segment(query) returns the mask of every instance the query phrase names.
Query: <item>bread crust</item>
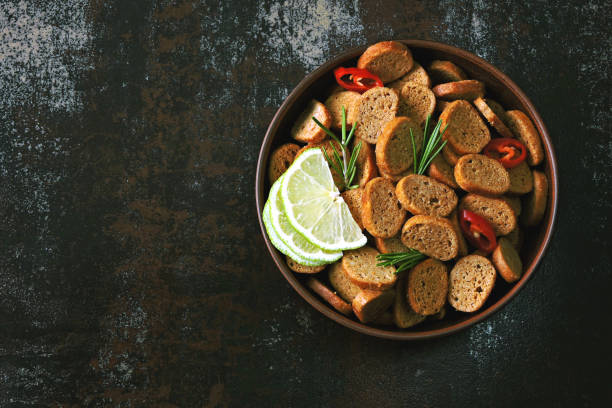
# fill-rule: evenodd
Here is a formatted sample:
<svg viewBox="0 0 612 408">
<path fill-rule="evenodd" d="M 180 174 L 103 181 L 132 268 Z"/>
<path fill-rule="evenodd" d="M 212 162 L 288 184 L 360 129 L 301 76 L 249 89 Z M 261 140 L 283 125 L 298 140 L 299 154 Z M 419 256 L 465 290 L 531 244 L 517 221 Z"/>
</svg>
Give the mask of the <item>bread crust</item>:
<svg viewBox="0 0 612 408">
<path fill-rule="evenodd" d="M 443 155 L 438 154 L 434 157 L 429 166 L 427 170 L 428 176 L 454 189 L 460 188 L 455 179 L 453 167 L 444 159 Z"/>
<path fill-rule="evenodd" d="M 491 108 L 487 102 L 488 100 L 481 97 L 474 99 L 473 103 L 487 121 L 502 137 L 508 138 L 512 138 L 515 136 L 513 134 L 503 121 Z"/>
<path fill-rule="evenodd" d="M 491 259 L 495 267 L 499 273 L 506 282 L 511 283 L 518 281 L 522 275 L 522 263 L 518 253 L 510 241 L 507 238 L 503 237 L 498 240 L 498 244 L 492 254 Z"/>
<path fill-rule="evenodd" d="M 346 302 L 333 292 L 316 278 L 310 277 L 306 282 L 307 286 L 339 312 L 345 315 L 349 315 L 352 311 L 352 306 Z"/>
<path fill-rule="evenodd" d="M 268 163 L 268 177 L 270 184 L 273 184 L 289 167 L 295 158 L 300 148 L 297 144 L 291 143 L 286 143 L 275 149 L 270 155 Z"/>
<path fill-rule="evenodd" d="M 457 100 L 447 106 L 440 116 L 442 123 L 441 128 L 446 130 L 443 136 L 455 152 L 462 155 L 472 153 L 478 153 L 488 144 L 491 139 L 489 130 L 474 107 L 468 102 L 464 100 Z M 452 163 L 450 159 L 448 163 Z"/>
<path fill-rule="evenodd" d="M 358 117 L 358 106 L 361 95 L 357 92 L 344 90 L 344 91 L 334 93 L 327 98 L 324 104 L 328 110 L 332 118 L 331 127 L 335 129 L 341 129 L 342 125 L 342 105 L 345 109 L 347 130 L 348 128 L 349 130 L 356 121 Z"/>
<path fill-rule="evenodd" d="M 319 127 L 312 119 L 313 116 L 317 118 L 324 126 L 329 127 L 331 126 L 332 116 L 323 103 L 313 99 L 309 102 L 304 110 L 297 119 L 290 131 L 291 137 L 300 142 L 307 143 L 319 143 L 327 136 L 324 130 Z"/>
<path fill-rule="evenodd" d="M 407 83 L 400 91 L 399 97 L 400 96 L 397 116 L 407 116 L 413 118 L 418 124 L 423 125 L 428 117 L 433 114 L 436 104 L 436 98 L 433 92 L 427 87 L 419 84 Z"/>
<path fill-rule="evenodd" d="M 361 288 L 353 283 L 348 276 L 342 266 L 342 261 L 338 261 L 330 266 L 328 276 L 331 285 L 340 297 L 350 304 L 356 296 L 361 290 Z"/>
<path fill-rule="evenodd" d="M 488 259 L 479 255 L 469 255 L 460 259 L 451 270 L 450 275 L 448 297 L 448 301 L 456 310 L 464 312 L 474 312 L 481 308 L 484 304 L 491 292 L 495 283 L 496 273 L 495 269 Z"/>
<path fill-rule="evenodd" d="M 523 211 L 521 219 L 521 223 L 526 226 L 534 226 L 540 223 L 544 215 L 546 208 L 548 196 L 548 180 L 545 173 L 535 170 L 533 172 L 533 191 L 526 196 L 523 207 Z"/>
<path fill-rule="evenodd" d="M 372 179 L 378 176 L 378 170 L 376 164 L 374 150 L 370 144 L 357 138 L 355 138 L 352 143 L 352 150 L 360 142 L 362 142 L 360 150 L 356 162 L 356 172 L 353 180 L 353 184 L 357 184 L 361 187 L 363 187 Z"/>
<path fill-rule="evenodd" d="M 508 191 L 509 194 L 519 195 L 529 193 L 533 188 L 533 177 L 532 172 L 526 162 L 522 162 L 516 167 L 507 169 L 510 179 L 510 185 Z"/>
<path fill-rule="evenodd" d="M 366 69 L 380 78 L 385 83 L 393 81 L 403 76 L 411 70 L 414 62 L 411 51 L 403 44 L 395 41 L 384 41 L 372 45 L 360 56 L 357 62 L 357 68 Z"/>
<path fill-rule="evenodd" d="M 391 181 L 392 183 L 396 183 L 404 177 L 405 177 L 411 174 L 414 174 L 412 165 L 410 168 L 409 168 L 405 171 L 396 175 L 384 172 L 383 170 L 379 168 L 379 172 L 380 176 Z"/>
<path fill-rule="evenodd" d="M 467 242 L 462 232 L 458 219 L 457 211 L 456 209 L 449 215 L 448 219 L 455 230 L 458 238 L 458 256 L 466 256 L 468 253 L 468 247 Z"/>
<path fill-rule="evenodd" d="M 451 223 L 447 219 L 443 218 L 426 215 L 415 215 L 407 220 L 402 229 L 401 239 L 403 244 L 408 247 L 415 249 L 426 255 L 443 261 L 447 261 L 457 256 L 458 250 L 458 241 L 457 234 Z"/>
<path fill-rule="evenodd" d="M 458 206 L 459 210 L 469 210 L 485 218 L 492 226 L 497 236 L 509 234 L 517 225 L 516 215 L 508 203 L 499 198 L 488 197 L 476 194 L 470 193 L 461 198 Z"/>
<path fill-rule="evenodd" d="M 416 313 L 427 316 L 433 315 L 439 312 L 444 305 L 446 301 L 448 290 L 448 273 L 445 264 L 437 260 L 430 258 L 420 263 L 410 270 L 408 280 L 408 288 L 407 293 L 409 304 Z"/>
<path fill-rule="evenodd" d="M 435 83 L 443 83 L 456 81 L 460 81 L 468 79 L 468 78 L 464 71 L 452 62 L 448 61 L 438 60 L 433 60 L 428 67 L 428 71 L 434 82 Z"/>
<path fill-rule="evenodd" d="M 395 290 L 393 289 L 382 291 L 369 290 L 364 289 L 356 296 L 352 303 L 352 307 L 353 311 L 359 320 L 363 323 L 371 322 L 379 317 L 392 304 L 395 297 Z"/>
<path fill-rule="evenodd" d="M 472 101 L 477 98 L 482 98 L 485 93 L 485 87 L 482 82 L 475 80 L 463 80 L 461 81 L 444 83 L 434 86 L 432 90 L 436 97 L 439 98 L 449 100 L 465 100 Z"/>
<path fill-rule="evenodd" d="M 361 188 L 347 190 L 341 193 L 341 195 L 347 205 L 352 216 L 355 221 L 362 230 L 364 229 L 361 213 L 362 207 L 363 189 Z"/>
<path fill-rule="evenodd" d="M 461 156 L 461 155 L 455 152 L 449 144 L 447 144 L 443 147 L 442 151 L 442 155 L 447 162 L 453 167 L 455 166 Z M 454 174 L 453 172 L 453 176 L 454 178 Z"/>
<path fill-rule="evenodd" d="M 496 160 L 480 154 L 467 154 L 460 158 L 454 168 L 454 173 L 455 179 L 461 188 L 466 191 L 479 194 L 490 195 L 501 195 L 508 191 L 510 184 L 510 177 L 507 170 Z"/>
<path fill-rule="evenodd" d="M 363 93 L 358 105 L 358 124 L 355 132 L 355 136 L 371 144 L 375 144 L 384 126 L 395 117 L 398 108 L 399 98 L 398 93 L 393 89 L 382 87 L 374 87 Z"/>
<path fill-rule="evenodd" d="M 407 299 L 407 286 L 408 274 L 404 272 L 399 279 L 396 288 L 396 294 L 393 307 L 393 314 L 394 322 L 398 328 L 406 328 L 411 327 L 425 320 L 425 316 L 417 314 L 411 307 Z"/>
<path fill-rule="evenodd" d="M 304 274 L 315 274 L 320 272 L 325 269 L 326 265 L 314 266 L 307 266 L 299 264 L 288 256 L 286 256 L 286 262 L 289 268 L 293 271 L 297 273 Z"/>
<path fill-rule="evenodd" d="M 458 199 L 453 189 L 444 184 L 437 181 L 432 178 L 422 175 L 412 174 L 401 179 L 396 186 L 396 194 L 404 209 L 415 215 L 421 214 L 441 217 L 445 217 L 450 214 L 456 206 Z"/>
<path fill-rule="evenodd" d="M 362 220 L 365 228 L 373 237 L 390 238 L 396 235 L 401 229 L 406 216 L 406 212 L 401 206 L 397 198 L 394 185 L 391 181 L 381 177 L 377 177 L 368 182 L 365 187 L 362 206 Z"/>
<path fill-rule="evenodd" d="M 383 172 L 387 174 L 396 175 L 408 170 L 412 165 L 414 160 L 411 135 L 410 130 L 414 138 L 415 146 L 418 154 L 421 149 L 423 138 L 423 133 L 418 123 L 411 118 L 402 116 L 393 119 L 386 124 L 376 143 L 376 149 L 375 153 L 377 166 Z"/>
<path fill-rule="evenodd" d="M 519 110 L 511 110 L 506 113 L 507 122 L 509 127 L 517 139 L 519 139 L 528 149 L 527 161 L 530 166 L 535 166 L 541 163 L 544 158 L 544 153 L 539 134 L 532 122 L 526 114 Z"/>
<path fill-rule="evenodd" d="M 378 290 L 385 290 L 393 287 L 397 279 L 395 267 L 391 266 L 379 267 L 376 257 L 379 253 L 376 249 L 366 246 L 355 250 L 346 251 L 342 259 L 342 266 L 349 279 L 356 285 L 363 289 Z"/>
<path fill-rule="evenodd" d="M 388 253 L 407 252 L 409 249 L 402 243 L 399 235 L 391 238 L 381 238 L 375 237 L 374 239 L 376 248 L 379 252 L 384 254 Z"/>
<path fill-rule="evenodd" d="M 413 67 L 410 71 L 400 78 L 388 84 L 388 87 L 394 89 L 399 93 L 406 83 L 412 83 L 422 85 L 431 88 L 431 80 L 427 72 L 418 62 L 414 61 Z"/>
</svg>

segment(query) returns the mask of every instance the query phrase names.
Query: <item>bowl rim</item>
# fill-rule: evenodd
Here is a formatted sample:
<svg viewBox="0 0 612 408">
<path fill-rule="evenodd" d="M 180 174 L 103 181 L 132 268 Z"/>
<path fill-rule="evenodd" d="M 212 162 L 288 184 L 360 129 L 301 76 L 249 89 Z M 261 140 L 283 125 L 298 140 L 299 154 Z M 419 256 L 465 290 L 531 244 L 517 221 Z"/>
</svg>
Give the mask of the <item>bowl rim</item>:
<svg viewBox="0 0 612 408">
<path fill-rule="evenodd" d="M 369 45 L 352 48 L 335 56 L 307 75 L 299 82 L 277 110 L 268 127 L 261 145 L 257 164 L 255 186 L 256 207 L 260 228 L 270 255 L 285 278 L 298 294 L 312 306 L 327 317 L 344 326 L 364 334 L 392 340 L 423 340 L 452 334 L 471 326 L 494 314 L 514 298 L 530 279 L 540 263 L 553 235 L 558 203 L 558 175 L 556 157 L 548 131 L 541 117 L 528 97 L 511 79 L 497 68 L 475 54 L 448 44 L 433 41 L 412 39 L 396 40 L 410 47 L 424 48 L 449 54 L 467 60 L 485 70 L 514 95 L 527 110 L 540 134 L 547 161 L 547 166 L 550 170 L 549 197 L 547 208 L 546 228 L 543 238 L 532 261 L 519 281 L 510 288 L 503 296 L 490 306 L 473 314 L 466 319 L 446 327 L 416 332 L 387 330 L 366 325 L 351 319 L 335 311 L 321 300 L 296 278 L 293 272 L 286 266 L 284 257 L 271 243 L 266 233 L 262 218 L 262 210 L 265 202 L 264 185 L 267 175 L 267 168 L 266 164 L 273 141 L 272 135 L 275 134 L 287 110 L 301 94 L 317 80 L 343 61 L 355 58 L 363 52 Z"/>
</svg>

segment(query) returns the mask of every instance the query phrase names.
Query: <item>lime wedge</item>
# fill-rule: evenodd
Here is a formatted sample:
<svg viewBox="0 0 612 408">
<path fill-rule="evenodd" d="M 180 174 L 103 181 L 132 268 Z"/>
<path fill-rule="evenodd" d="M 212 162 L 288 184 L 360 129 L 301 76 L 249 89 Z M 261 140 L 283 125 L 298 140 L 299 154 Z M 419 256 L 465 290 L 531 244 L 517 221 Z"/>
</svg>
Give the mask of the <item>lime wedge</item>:
<svg viewBox="0 0 612 408">
<path fill-rule="evenodd" d="M 334 183 L 330 169 L 320 149 L 308 149 L 299 156 L 282 177 L 282 184 L 280 190 L 280 194 L 285 214 L 292 227 L 309 241 L 320 248 L 330 251 L 353 249 L 358 248 L 366 244 L 367 240 L 354 220 L 347 206 Z"/>
<path fill-rule="evenodd" d="M 314 262 L 307 259 L 301 257 L 297 254 L 290 250 L 282 241 L 274 230 L 271 225 L 270 216 L 270 210 L 269 199 L 265 205 L 262 213 L 262 217 L 267 234 L 271 241 L 274 246 L 283 254 L 288 256 L 298 263 L 303 265 L 310 266 L 319 266 L 325 263 L 319 262 Z"/>
<path fill-rule="evenodd" d="M 311 262 L 326 263 L 330 263 L 334 262 L 342 257 L 342 251 L 329 251 L 323 250 L 307 240 L 293 228 L 287 219 L 279 193 L 283 177 L 275 182 L 270 190 L 269 197 L 269 207 L 271 226 L 283 243 L 294 253 L 300 257 Z"/>
</svg>

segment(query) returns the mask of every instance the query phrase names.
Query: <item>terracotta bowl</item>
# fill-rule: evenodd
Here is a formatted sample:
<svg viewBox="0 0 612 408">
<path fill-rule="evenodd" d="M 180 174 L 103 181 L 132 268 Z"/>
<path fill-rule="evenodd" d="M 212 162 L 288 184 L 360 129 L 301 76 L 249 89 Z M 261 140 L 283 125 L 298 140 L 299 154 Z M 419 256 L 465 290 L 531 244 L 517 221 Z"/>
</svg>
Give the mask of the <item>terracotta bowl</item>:
<svg viewBox="0 0 612 408">
<path fill-rule="evenodd" d="M 362 324 L 353 317 L 347 317 L 335 311 L 304 285 L 305 278 L 294 273 L 286 266 L 284 255 L 275 249 L 266 235 L 262 219 L 262 211 L 270 186 L 267 179 L 267 168 L 269 153 L 278 145 L 291 141 L 288 135 L 291 125 L 311 98 L 323 101 L 334 81 L 332 70 L 339 66 L 355 66 L 356 60 L 366 47 L 352 49 L 332 59 L 305 77 L 290 94 L 276 113 L 266 133 L 261 147 L 257 166 L 256 183 L 256 202 L 261 230 L 270 253 L 282 274 L 296 291 L 312 306 L 331 319 L 347 327 L 362 333 L 383 338 L 399 340 L 425 339 L 449 334 L 461 330 L 486 318 L 501 308 L 517 295 L 534 273 L 550 241 L 556 214 L 558 197 L 558 185 L 556 159 L 550 137 L 542 119 L 529 99 L 515 83 L 495 67 L 471 53 L 449 45 L 429 41 L 413 40 L 400 40 L 412 50 L 414 58 L 424 66 L 433 59 L 450 60 L 465 70 L 469 77 L 485 83 L 488 96 L 500 102 L 507 110 L 520 109 L 529 116 L 540 133 L 546 156 L 544 163 L 540 166 L 549 178 L 549 197 L 547 210 L 543 220 L 539 226 L 525 231 L 525 239 L 521 253 L 525 273 L 517 283 L 511 285 L 497 278 L 494 290 L 485 304 L 479 311 L 470 314 L 457 312 L 447 305 L 447 316 L 441 321 L 428 321 L 409 329 L 399 329 L 389 326 L 379 326 Z"/>
</svg>

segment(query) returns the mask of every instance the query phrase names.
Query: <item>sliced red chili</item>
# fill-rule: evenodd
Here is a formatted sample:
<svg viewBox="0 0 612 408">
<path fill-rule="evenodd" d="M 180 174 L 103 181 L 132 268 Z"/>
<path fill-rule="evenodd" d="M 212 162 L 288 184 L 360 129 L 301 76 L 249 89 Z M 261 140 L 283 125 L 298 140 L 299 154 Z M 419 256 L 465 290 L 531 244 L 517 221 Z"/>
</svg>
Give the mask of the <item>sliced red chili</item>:
<svg viewBox="0 0 612 408">
<path fill-rule="evenodd" d="M 383 83 L 379 77 L 365 69 L 361 69 L 353 67 L 348 68 L 340 67 L 334 70 L 334 73 L 337 83 L 345 89 L 362 93 L 374 87 L 382 87 Z"/>
<path fill-rule="evenodd" d="M 515 167 L 525 160 L 527 155 L 527 147 L 517 139 L 509 138 L 497 138 L 491 140 L 484 149 L 484 154 L 489 157 L 499 161 L 505 168 L 511 168 Z"/>
<path fill-rule="evenodd" d="M 493 251 L 497 246 L 495 233 L 489 222 L 481 216 L 468 210 L 462 210 L 459 215 L 460 225 L 467 240 L 473 245 L 486 253 Z"/>
</svg>

